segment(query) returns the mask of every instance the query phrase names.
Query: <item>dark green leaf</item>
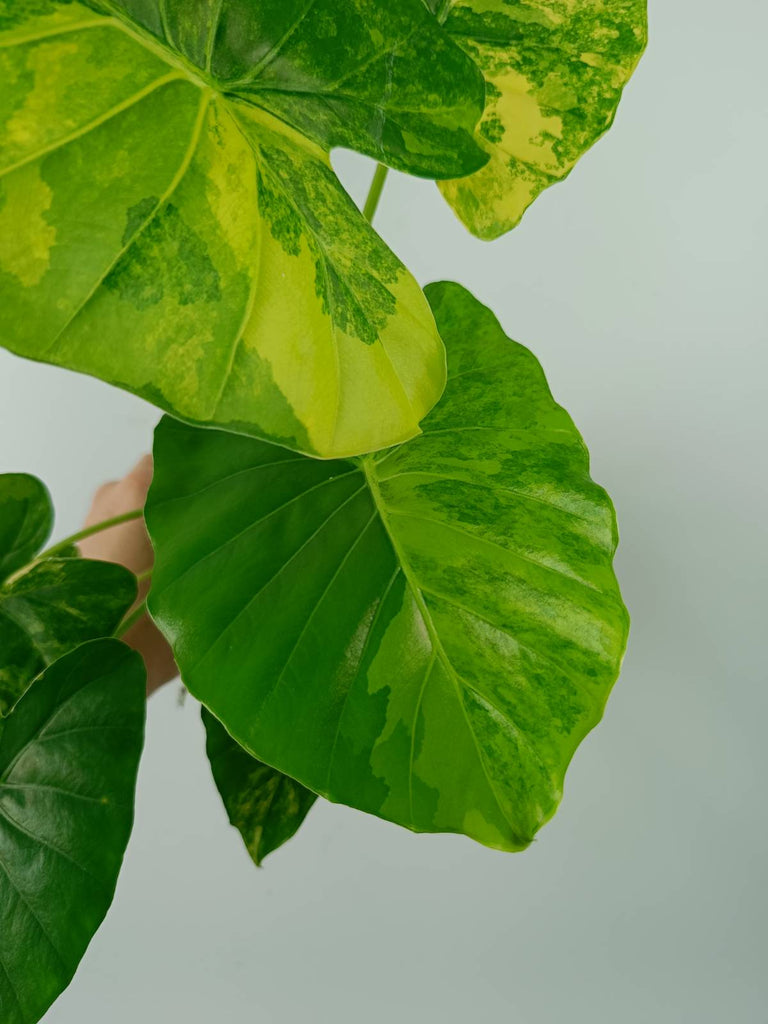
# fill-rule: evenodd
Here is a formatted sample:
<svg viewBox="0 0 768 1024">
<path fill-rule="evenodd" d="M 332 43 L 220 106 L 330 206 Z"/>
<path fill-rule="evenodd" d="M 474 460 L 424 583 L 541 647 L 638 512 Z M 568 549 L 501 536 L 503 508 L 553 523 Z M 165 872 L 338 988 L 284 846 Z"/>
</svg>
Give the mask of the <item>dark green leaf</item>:
<svg viewBox="0 0 768 1024">
<path fill-rule="evenodd" d="M 55 558 L 37 562 L 21 572 L 37 555 L 50 534 L 53 523 L 53 510 L 48 492 L 38 478 L 17 474 L 0 475 L 0 717 L 6 714 L 32 681 L 45 667 L 85 641 L 112 634 L 136 598 L 136 579 L 126 568 L 110 563 L 76 558 L 72 549 Z"/>
<path fill-rule="evenodd" d="M 0 478 L 0 582 L 25 565 L 38 553 L 50 535 L 53 523 L 53 510 L 49 494 L 43 483 L 33 476 L 22 474 L 2 474 Z"/>
<path fill-rule="evenodd" d="M 587 451 L 569 416 L 552 399 L 540 366 L 529 351 L 506 338 L 493 315 L 457 284 L 439 284 L 426 289 L 449 352 L 449 382 L 444 397 L 424 424 L 423 437 L 360 461 L 317 462 L 256 441 L 163 420 L 156 435 L 154 479 L 146 516 L 158 559 L 149 606 L 172 644 L 185 682 L 252 754 L 325 796 L 423 831 L 459 831 L 502 849 L 521 849 L 556 809 L 568 763 L 578 744 L 599 719 L 621 662 L 628 620 L 611 567 L 617 537 L 614 512 L 606 493 L 589 478 Z"/>
<path fill-rule="evenodd" d="M 488 160 L 472 135 L 484 103 L 484 82 L 474 63 L 446 35 L 418 0 L 128 0 L 87 6 L 73 2 L 0 0 L 0 306 L 4 311 L 0 343 L 22 355 L 87 372 L 119 385 L 186 419 L 265 437 L 310 454 L 340 456 L 369 451 L 411 437 L 444 388 L 446 358 L 427 303 L 416 282 L 359 213 L 332 171 L 327 151 L 334 145 L 348 146 L 413 173 L 442 177 L 468 173 Z"/>
<path fill-rule="evenodd" d="M 68 558 L 55 558 L 41 561 L 0 588 L 0 716 L 7 713 L 36 675 L 64 654 L 88 640 L 112 635 L 136 598 L 137 586 L 135 576 L 122 566 L 108 562 Z"/>
<path fill-rule="evenodd" d="M 49 667 L 18 703 L 12 714 L 0 724 L 0 1020 L 5 1024 L 34 1024 L 70 981 L 81 958 L 110 905 L 132 824 L 135 783 L 144 730 L 145 678 L 141 657 L 116 640 L 98 640 L 85 645 Z"/>
<path fill-rule="evenodd" d="M 647 0 L 448 0 L 441 5 L 447 31 L 475 61 L 486 77 L 486 108 L 477 136 L 491 158 L 485 167 L 468 178 L 439 184 L 442 192 L 466 226 L 479 237 L 493 239 L 514 227 L 530 204 L 546 188 L 566 177 L 580 157 L 611 127 L 623 88 L 635 69 L 647 41 Z"/>
<path fill-rule="evenodd" d="M 316 795 L 292 779 L 254 758 L 235 741 L 221 724 L 207 709 L 202 708 L 202 716 L 206 731 L 206 747 L 214 779 L 226 809 L 230 822 L 240 833 L 250 855 L 256 864 L 260 865 L 265 857 L 291 838 L 299 828 L 316 799 Z"/>
</svg>

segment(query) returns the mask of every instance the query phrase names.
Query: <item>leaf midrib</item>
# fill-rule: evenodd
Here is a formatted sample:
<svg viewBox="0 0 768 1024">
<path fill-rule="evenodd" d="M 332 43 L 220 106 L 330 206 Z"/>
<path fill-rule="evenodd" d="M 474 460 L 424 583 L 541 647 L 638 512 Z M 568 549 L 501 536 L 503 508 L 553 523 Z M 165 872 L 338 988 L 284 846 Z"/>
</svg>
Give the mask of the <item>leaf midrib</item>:
<svg viewBox="0 0 768 1024">
<path fill-rule="evenodd" d="M 43 358 L 51 353 L 74 322 L 95 297 L 110 274 L 165 208 L 181 183 L 193 161 L 196 153 L 211 100 L 210 90 L 206 90 L 201 96 L 190 142 L 183 159 L 170 184 L 151 213 L 118 252 L 96 281 L 85 298 L 67 319 L 42 354 Z"/>
<path fill-rule="evenodd" d="M 162 61 L 183 72 L 195 85 L 205 90 L 221 91 L 214 79 L 206 74 L 204 70 L 191 62 L 182 53 L 163 44 L 157 37 L 134 22 L 127 19 L 124 14 L 114 7 L 110 0 L 102 0 L 103 6 L 110 11 L 110 15 L 104 15 L 103 22 L 105 26 L 113 27 L 123 32 L 151 52 Z"/>
<path fill-rule="evenodd" d="M 530 842 L 530 838 L 521 836 L 516 825 L 509 816 L 486 765 L 481 746 L 468 716 L 461 691 L 465 686 L 449 658 L 436 627 L 420 584 L 400 545 L 389 521 L 388 512 L 376 478 L 375 457 L 367 456 L 360 461 L 372 498 L 393 548 L 433 646 L 433 653 L 421 688 L 414 717 L 418 718 L 421 703 L 428 680 L 433 673 L 435 660 L 439 660 L 455 689 L 456 697 L 477 755 L 478 761 L 494 800 L 515 841 L 524 846 Z M 409 776 L 409 786 L 413 774 L 411 769 Z M 519 733 L 513 721 L 512 727 Z M 488 702 L 488 698 L 483 696 L 484 701 Z M 411 759 L 414 752 L 412 744 Z"/>
</svg>

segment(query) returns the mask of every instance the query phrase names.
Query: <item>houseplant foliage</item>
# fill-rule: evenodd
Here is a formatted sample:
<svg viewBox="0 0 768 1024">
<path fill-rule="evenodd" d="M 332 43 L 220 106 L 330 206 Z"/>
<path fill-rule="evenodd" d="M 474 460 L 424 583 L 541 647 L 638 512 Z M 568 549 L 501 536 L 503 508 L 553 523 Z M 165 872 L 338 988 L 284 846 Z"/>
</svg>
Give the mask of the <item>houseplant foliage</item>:
<svg viewBox="0 0 768 1024">
<path fill-rule="evenodd" d="M 498 850 L 522 850 L 556 809 L 572 753 L 599 718 L 619 670 L 629 624 L 611 565 L 618 535 L 610 498 L 590 477 L 586 449 L 568 414 L 554 401 L 535 356 L 506 335 L 492 313 L 457 283 L 420 287 L 370 225 L 389 167 L 434 180 L 464 224 L 480 238 L 495 238 L 512 228 L 543 188 L 562 179 L 609 124 L 646 39 L 644 0 L 74 0 L 0 0 L 0 343 L 15 353 L 88 373 L 140 395 L 167 412 L 155 435 L 155 476 L 145 514 L 157 557 L 148 607 L 173 648 L 185 685 L 202 702 L 207 755 L 227 813 L 257 865 L 298 830 L 319 794 L 420 831 L 460 832 Z M 0 478 L 0 1012 L 12 1024 L 36 1022 L 68 981 L 110 902 L 130 827 L 143 720 L 144 670 L 120 639 L 139 616 L 136 579 L 122 567 L 80 559 L 75 542 L 101 524 L 44 550 L 53 523 L 50 498 L 38 480 L 17 472 Z M 338 145 L 380 161 L 363 212 L 348 198 L 328 159 Z"/>
<path fill-rule="evenodd" d="M 474 171 L 488 159 L 472 135 L 483 108 L 483 79 L 474 63 L 442 31 L 418 0 L 347 0 L 246 2 L 117 0 L 107 3 L 6 3 L 0 30 L 6 116 L 0 129 L 3 206 L 0 212 L 0 303 L 13 314 L 3 326 L 3 343 L 16 352 L 101 376 L 191 420 L 231 427 L 323 456 L 356 454 L 411 437 L 444 386 L 444 354 L 426 303 L 414 280 L 357 211 L 329 167 L 328 152 L 333 144 L 354 148 L 411 173 L 448 178 Z"/>
<path fill-rule="evenodd" d="M 35 677 L 63 654 L 89 639 L 112 635 L 136 598 L 136 582 L 132 573 L 119 565 L 77 558 L 76 548 L 58 546 L 39 557 L 40 550 L 50 534 L 53 524 L 53 510 L 48 492 L 38 479 L 22 474 L 0 474 L 0 652 L 0 716 L 7 714 Z"/>
<path fill-rule="evenodd" d="M 203 707 L 202 716 L 206 734 L 206 750 L 216 785 L 221 795 L 231 824 L 239 830 L 249 853 L 255 863 L 260 866 L 263 859 L 295 834 L 316 800 L 316 794 L 285 774 L 254 758 L 233 739 L 217 719 Z"/>
<path fill-rule="evenodd" d="M 3 1024 L 26 1024 L 39 1018 L 69 981 L 111 902 L 123 854 L 131 830 L 135 781 L 143 741 L 145 679 L 141 658 L 116 639 L 92 641 L 67 654 L 44 671 L 0 725 L 0 1003 Z"/>
<path fill-rule="evenodd" d="M 189 427 L 167 417 L 157 430 L 154 479 L 145 515 L 158 554 L 150 602 L 154 618 L 171 641 L 185 683 L 246 749 L 323 795 L 423 831 L 459 831 L 501 849 L 522 849 L 558 804 L 565 769 L 576 745 L 599 718 L 623 654 L 627 622 L 611 566 L 616 540 L 614 514 L 606 494 L 589 479 L 586 450 L 568 415 L 552 400 L 539 365 L 529 351 L 506 338 L 491 313 L 458 285 L 443 283 L 427 289 L 449 357 L 448 387 L 416 440 L 360 460 L 318 462 L 257 440 Z"/>
<path fill-rule="evenodd" d="M 568 0 L 530 0 L 510 4 L 507 0 L 429 0 L 450 36 L 471 56 L 486 78 L 486 106 L 476 137 L 490 157 L 485 167 L 460 181 L 440 182 L 440 190 L 469 230 L 481 238 L 492 239 L 511 229 L 542 190 L 564 178 L 584 152 L 611 126 L 623 88 L 636 66 L 647 41 L 645 12 L 646 0 L 593 0 L 587 3 Z"/>
</svg>

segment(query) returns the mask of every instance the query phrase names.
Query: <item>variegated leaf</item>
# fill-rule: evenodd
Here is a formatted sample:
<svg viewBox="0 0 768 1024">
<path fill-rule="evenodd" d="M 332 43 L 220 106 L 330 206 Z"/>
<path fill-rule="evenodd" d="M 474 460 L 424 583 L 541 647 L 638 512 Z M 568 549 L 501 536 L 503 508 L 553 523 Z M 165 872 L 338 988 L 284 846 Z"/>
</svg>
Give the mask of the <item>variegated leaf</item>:
<svg viewBox="0 0 768 1024">
<path fill-rule="evenodd" d="M 386 452 L 360 459 L 319 462 L 252 439 L 187 426 L 166 417 L 156 433 L 154 482 L 147 503 L 147 524 L 157 555 L 149 608 L 171 643 L 185 683 L 251 754 L 320 794 L 421 831 L 458 831 L 502 850 L 522 849 L 558 806 L 566 769 L 578 744 L 599 719 L 624 654 L 628 622 L 611 564 L 618 535 L 609 496 L 590 479 L 587 451 L 569 416 L 553 399 L 534 355 L 506 337 L 492 314 L 459 285 L 444 283 L 426 289 L 449 354 L 449 381 L 444 396 L 424 423 L 422 436 Z"/>
<path fill-rule="evenodd" d="M 25 565 L 35 556 L 49 537 L 53 524 L 53 509 L 49 493 L 41 481 L 29 474 L 8 474 L 0 475 L 0 582 Z"/>
<path fill-rule="evenodd" d="M 646 0 L 441 0 L 436 12 L 450 34 L 476 62 L 486 77 L 486 108 L 477 136 L 491 157 L 485 168 L 462 180 L 439 183 L 440 190 L 469 230 L 481 238 L 494 239 L 514 227 L 530 204 L 547 187 L 562 180 L 588 148 L 607 131 L 613 121 L 624 85 L 632 74 L 646 44 Z"/>
<path fill-rule="evenodd" d="M 231 823 L 240 833 L 247 850 L 256 865 L 260 866 L 266 856 L 282 845 L 296 833 L 315 801 L 316 795 L 296 781 L 256 759 L 233 739 L 224 727 L 207 709 L 202 708 L 202 717 L 206 732 L 206 749 L 215 782 Z"/>
<path fill-rule="evenodd" d="M 72 557 L 56 557 L 33 561 L 49 535 L 53 524 L 53 510 L 47 490 L 37 478 L 20 474 L 0 474 L 0 716 L 7 714 L 35 677 L 47 666 L 85 641 L 111 635 L 136 598 L 137 585 L 134 575 L 121 565 Z"/>
<path fill-rule="evenodd" d="M 330 168 L 329 148 L 346 145 L 413 173 L 444 178 L 474 171 L 488 159 L 473 137 L 483 106 L 483 76 L 416 0 L 270 0 L 256 4 L 248 0 L 0 0 L 0 305 L 4 311 L 0 342 L 16 353 L 89 373 L 132 391 L 181 417 L 271 439 L 320 457 L 368 451 L 411 437 L 445 385 L 445 354 L 427 304 L 417 284 L 359 213 Z"/>
<path fill-rule="evenodd" d="M 42 560 L 26 572 L 0 587 L 0 716 L 7 713 L 33 680 L 44 668 L 85 641 L 112 635 L 135 600 L 137 589 L 135 576 L 121 565 L 77 558 L 56 558 Z"/>
</svg>

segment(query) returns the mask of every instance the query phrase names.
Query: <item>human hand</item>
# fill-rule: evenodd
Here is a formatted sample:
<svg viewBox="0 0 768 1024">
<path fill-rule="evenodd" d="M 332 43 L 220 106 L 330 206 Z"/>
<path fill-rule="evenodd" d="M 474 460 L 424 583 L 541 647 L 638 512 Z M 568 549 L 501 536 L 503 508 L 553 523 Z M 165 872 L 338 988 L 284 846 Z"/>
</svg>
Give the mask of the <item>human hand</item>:
<svg viewBox="0 0 768 1024">
<path fill-rule="evenodd" d="M 154 555 L 142 517 L 110 528 L 82 540 L 79 545 L 83 557 L 119 563 L 138 576 L 149 573 L 153 567 Z M 153 458 L 148 454 L 122 479 L 103 485 L 95 494 L 84 526 L 88 527 L 143 507 L 153 475 Z M 169 645 L 146 613 L 121 639 L 143 656 L 147 671 L 147 691 L 148 695 L 179 674 Z M 139 595 L 135 608 L 145 599 L 150 587 L 150 580 L 146 578 L 139 583 Z"/>
</svg>

